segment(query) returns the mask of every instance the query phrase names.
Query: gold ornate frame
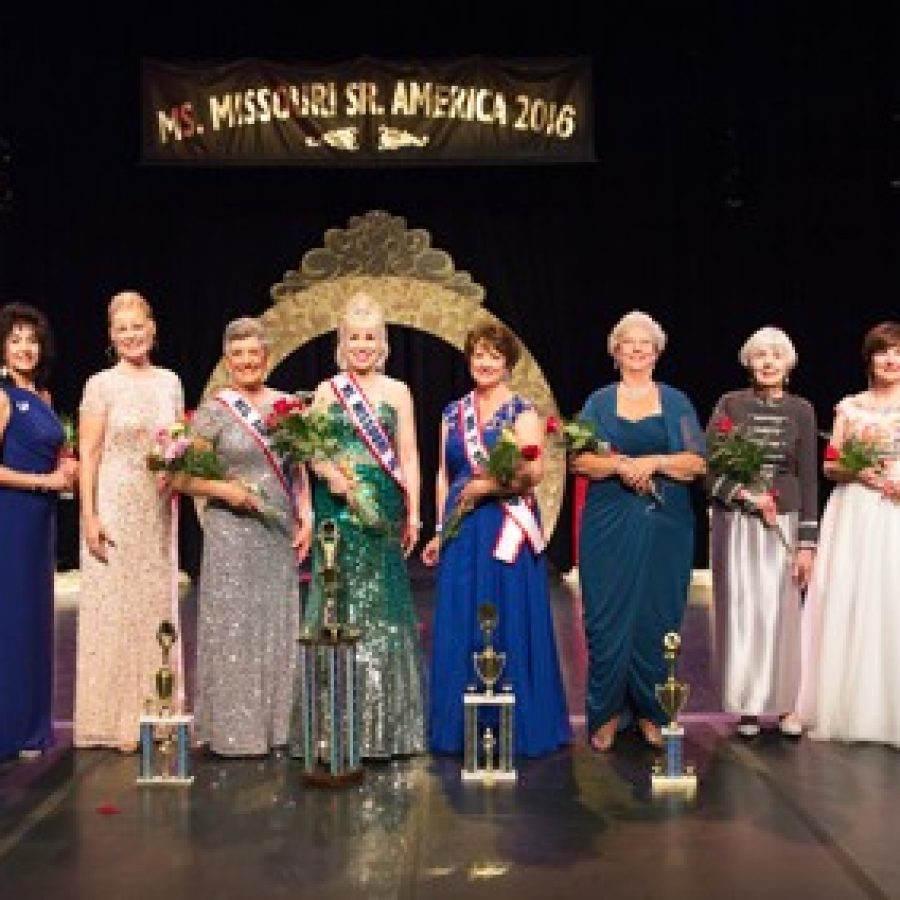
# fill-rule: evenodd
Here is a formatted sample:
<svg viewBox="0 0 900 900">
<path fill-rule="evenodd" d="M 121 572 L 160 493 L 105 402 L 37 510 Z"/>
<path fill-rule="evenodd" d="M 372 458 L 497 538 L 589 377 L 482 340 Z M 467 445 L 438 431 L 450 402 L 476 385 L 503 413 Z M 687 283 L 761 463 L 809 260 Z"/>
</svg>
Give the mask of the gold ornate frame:
<svg viewBox="0 0 900 900">
<path fill-rule="evenodd" d="M 386 322 L 430 333 L 462 352 L 466 331 L 479 321 L 501 321 L 482 306 L 486 291 L 465 272 L 456 270 L 449 254 L 431 246 L 431 235 L 423 229 L 408 229 L 404 219 L 381 211 L 373 211 L 351 218 L 346 229 L 328 229 L 322 247 L 304 253 L 299 270 L 289 272 L 270 291 L 275 304 L 259 316 L 272 340 L 269 365 L 271 370 L 306 343 L 337 328 L 339 315 L 348 297 L 363 289 L 383 306 Z M 546 535 L 550 537 L 557 523 L 565 485 L 565 457 L 560 447 L 548 445 L 545 456 L 545 475 L 537 490 Z M 559 415 L 554 395 L 534 357 L 522 342 L 523 354 L 511 377 L 511 388 L 532 400 L 542 415 Z M 220 359 L 206 387 L 205 396 L 226 384 L 224 362 Z"/>
</svg>

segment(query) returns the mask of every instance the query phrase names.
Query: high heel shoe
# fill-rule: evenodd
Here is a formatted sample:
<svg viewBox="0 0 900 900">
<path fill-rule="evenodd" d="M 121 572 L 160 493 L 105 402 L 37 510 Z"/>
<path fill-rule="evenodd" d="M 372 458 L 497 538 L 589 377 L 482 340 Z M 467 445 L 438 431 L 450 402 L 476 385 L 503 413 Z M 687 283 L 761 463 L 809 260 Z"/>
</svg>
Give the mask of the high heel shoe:
<svg viewBox="0 0 900 900">
<path fill-rule="evenodd" d="M 646 743 L 652 747 L 658 749 L 663 747 L 663 739 L 660 727 L 655 723 L 647 719 L 638 719 L 638 726 L 642 736 Z"/>
<path fill-rule="evenodd" d="M 612 749 L 616 738 L 618 722 L 618 716 L 614 716 L 594 731 L 590 739 L 590 745 L 596 752 L 607 752 Z"/>
</svg>

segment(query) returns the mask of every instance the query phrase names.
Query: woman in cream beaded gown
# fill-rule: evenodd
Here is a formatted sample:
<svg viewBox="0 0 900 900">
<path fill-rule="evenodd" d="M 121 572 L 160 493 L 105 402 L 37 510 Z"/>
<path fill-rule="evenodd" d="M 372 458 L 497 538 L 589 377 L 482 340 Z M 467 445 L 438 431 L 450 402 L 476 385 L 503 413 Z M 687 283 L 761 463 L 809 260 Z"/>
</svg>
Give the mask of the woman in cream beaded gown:
<svg viewBox="0 0 900 900">
<path fill-rule="evenodd" d="M 155 633 L 161 620 L 171 617 L 170 503 L 147 468 L 146 459 L 155 431 L 183 414 L 183 389 L 175 373 L 155 366 L 149 360 L 156 330 L 150 306 L 142 296 L 130 291 L 117 294 L 109 303 L 109 334 L 118 363 L 92 376 L 85 385 L 79 415 L 79 445 L 82 464 L 81 497 L 81 577 L 77 643 L 74 742 L 77 747 L 115 747 L 126 752 L 137 749 L 138 721 L 147 697 L 153 694 L 153 677 L 161 659 Z"/>
<path fill-rule="evenodd" d="M 862 352 L 869 380 L 868 390 L 843 398 L 838 404 L 824 468 L 826 476 L 836 482 L 824 512 L 818 553 L 803 613 L 803 655 L 799 713 L 814 739 L 875 742 L 900 746 L 900 659 L 896 647 L 900 624 L 900 551 L 900 322 L 886 322 L 872 328 L 864 339 Z M 877 443 L 881 458 L 879 464 L 855 473 L 841 466 L 840 449 L 850 435 Z"/>
</svg>

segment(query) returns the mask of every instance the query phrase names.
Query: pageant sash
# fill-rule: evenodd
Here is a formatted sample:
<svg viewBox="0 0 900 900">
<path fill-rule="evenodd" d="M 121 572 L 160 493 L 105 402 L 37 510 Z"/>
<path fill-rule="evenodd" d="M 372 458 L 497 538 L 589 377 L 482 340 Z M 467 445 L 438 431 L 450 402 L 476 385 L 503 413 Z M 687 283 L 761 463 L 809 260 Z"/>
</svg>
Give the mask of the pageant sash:
<svg viewBox="0 0 900 900">
<path fill-rule="evenodd" d="M 500 561 L 511 563 L 516 560 L 525 542 L 529 543 L 534 554 L 538 555 L 545 549 L 546 543 L 534 510 L 535 502 L 533 496 L 523 497 L 513 497 L 500 503 L 504 516 L 495 544 L 493 556 Z M 474 392 L 470 392 L 458 402 L 458 415 L 467 457 L 473 472 L 481 468 L 488 456 L 482 437 L 482 430 L 478 415 Z"/>
<path fill-rule="evenodd" d="M 339 373 L 329 381 L 337 399 L 344 409 L 353 427 L 366 446 L 372 456 L 389 476 L 395 481 L 405 496 L 406 491 L 399 459 L 395 451 L 392 440 L 380 423 L 374 410 L 359 385 L 353 377 L 345 373 Z"/>
<path fill-rule="evenodd" d="M 223 389 L 216 395 L 215 399 L 226 408 L 256 442 L 275 475 L 288 498 L 291 508 L 295 512 L 295 498 L 284 471 L 283 463 L 276 455 L 270 444 L 265 423 L 257 410 L 237 391 L 230 389 Z"/>
</svg>

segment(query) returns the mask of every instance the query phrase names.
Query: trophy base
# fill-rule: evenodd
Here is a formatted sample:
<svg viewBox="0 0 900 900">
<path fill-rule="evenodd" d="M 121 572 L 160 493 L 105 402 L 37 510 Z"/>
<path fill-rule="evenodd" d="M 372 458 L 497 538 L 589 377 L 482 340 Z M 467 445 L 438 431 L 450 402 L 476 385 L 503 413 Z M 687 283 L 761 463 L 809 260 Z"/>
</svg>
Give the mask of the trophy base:
<svg viewBox="0 0 900 900">
<path fill-rule="evenodd" d="M 667 775 L 652 773 L 651 778 L 651 794 L 655 796 L 672 795 L 679 795 L 689 799 L 696 795 L 697 788 L 697 776 L 693 773 L 687 773 L 680 775 Z"/>
<path fill-rule="evenodd" d="M 495 784 L 515 784 L 517 781 L 517 773 L 516 769 L 503 771 L 497 770 L 480 770 L 470 771 L 462 770 L 461 775 L 461 779 L 463 783 L 480 784 L 487 786 Z"/>
<path fill-rule="evenodd" d="M 154 776 L 139 776 L 136 780 L 136 784 L 142 786 L 161 786 L 165 787 L 172 786 L 190 786 L 194 781 L 194 776 L 188 776 L 182 777 L 178 776 L 174 776 L 152 775 Z"/>
<path fill-rule="evenodd" d="M 358 769 L 336 774 L 324 771 L 301 772 L 301 779 L 304 783 L 312 786 L 329 788 L 340 787 L 361 783 L 364 778 L 364 769 Z"/>
</svg>

